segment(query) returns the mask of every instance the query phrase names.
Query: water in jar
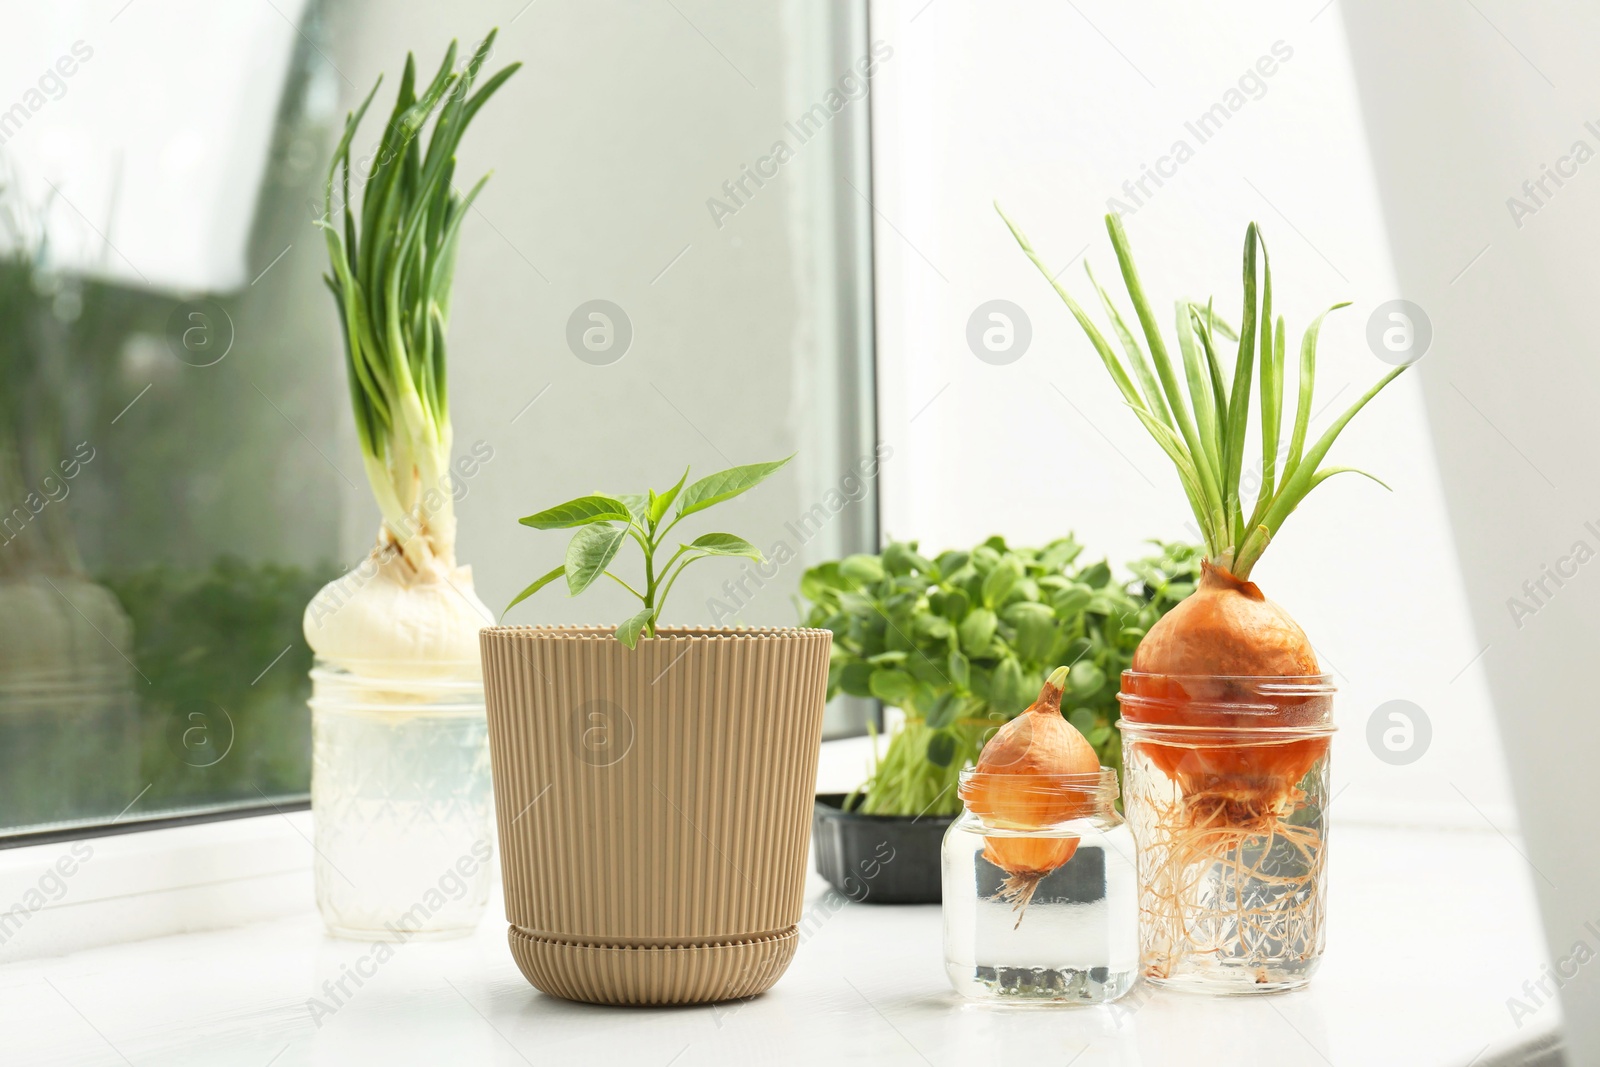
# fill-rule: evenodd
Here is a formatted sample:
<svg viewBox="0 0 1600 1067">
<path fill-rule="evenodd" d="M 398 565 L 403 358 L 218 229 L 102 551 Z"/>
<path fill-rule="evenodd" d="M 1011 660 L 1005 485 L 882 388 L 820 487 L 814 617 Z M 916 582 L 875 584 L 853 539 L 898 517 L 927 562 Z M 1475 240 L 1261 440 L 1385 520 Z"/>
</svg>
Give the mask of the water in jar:
<svg viewBox="0 0 1600 1067">
<path fill-rule="evenodd" d="M 1126 993 L 1137 979 L 1137 891 L 1132 838 L 1120 820 L 1080 819 L 1043 831 L 1025 833 L 987 828 L 969 812 L 955 822 L 946 836 L 943 855 L 943 901 L 946 971 L 956 991 L 974 999 L 1088 1004 L 1109 1002 Z M 1002 895 L 1007 873 L 984 857 L 985 837 L 1078 837 L 1078 846 L 1067 862 L 1039 880 L 1025 906 L 1019 907 Z"/>
</svg>

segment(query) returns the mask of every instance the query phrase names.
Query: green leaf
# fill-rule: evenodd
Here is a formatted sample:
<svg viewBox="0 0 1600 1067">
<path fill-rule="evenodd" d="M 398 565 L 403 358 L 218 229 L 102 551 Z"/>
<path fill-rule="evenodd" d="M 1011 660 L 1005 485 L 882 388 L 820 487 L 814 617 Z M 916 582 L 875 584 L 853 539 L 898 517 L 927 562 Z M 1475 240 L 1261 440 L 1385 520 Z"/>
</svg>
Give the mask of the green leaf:
<svg viewBox="0 0 1600 1067">
<path fill-rule="evenodd" d="M 1323 481 L 1337 474 L 1344 473 L 1353 473 L 1361 475 L 1371 480 L 1385 489 L 1392 492 L 1392 488 L 1385 482 L 1368 472 L 1357 468 L 1342 467 L 1328 467 L 1318 470 L 1312 479 L 1310 485 L 1313 489 Z"/>
<path fill-rule="evenodd" d="M 1210 301 L 1203 306 L 1197 302 L 1190 302 L 1190 306 L 1196 319 L 1196 323 L 1230 341 L 1238 341 L 1238 333 L 1220 316 L 1216 315 Z"/>
<path fill-rule="evenodd" d="M 939 767 L 948 767 L 954 761 L 956 750 L 956 742 L 952 735 L 944 731 L 940 731 L 931 735 L 928 741 L 926 751 L 926 757 L 929 762 Z"/>
<path fill-rule="evenodd" d="M 741 494 L 758 484 L 791 460 L 793 455 L 779 461 L 738 466 L 706 477 L 688 486 L 679 499 L 678 512 L 680 517 L 694 513 Z"/>
<path fill-rule="evenodd" d="M 846 579 L 858 585 L 870 585 L 882 581 L 885 576 L 885 570 L 878 557 L 865 554 L 852 554 L 839 562 L 839 573 Z"/>
<path fill-rule="evenodd" d="M 991 685 L 991 703 L 1006 716 L 1014 715 L 1030 705 L 1033 695 L 1029 692 L 1022 675 L 1020 665 L 1015 659 L 1007 658 L 996 669 Z"/>
<path fill-rule="evenodd" d="M 1107 214 L 1106 223 L 1124 280 L 1124 284 L 1146 337 L 1157 374 L 1171 408 L 1172 417 L 1195 469 L 1202 509 L 1197 509 L 1202 520 L 1205 513 L 1221 507 L 1222 497 L 1220 485 L 1185 404 L 1185 399 L 1159 329 L 1157 321 L 1143 290 L 1120 217 L 1115 214 Z"/>
<path fill-rule="evenodd" d="M 1005 214 L 996 202 L 995 207 L 1020 247 L 1044 276 L 1064 302 L 1089 339 L 1125 400 L 1134 409 L 1149 414 L 1139 393 L 1120 361 L 1094 323 L 1054 276 L 1060 271 L 1052 271 L 1036 253 L 1025 235 Z"/>
<path fill-rule="evenodd" d="M 572 537 L 567 548 L 565 571 L 570 595 L 577 596 L 587 589 L 608 567 L 626 535 L 627 527 L 614 527 L 607 523 L 582 526 Z"/>
<path fill-rule="evenodd" d="M 912 573 L 926 574 L 933 569 L 933 565 L 917 553 L 911 543 L 901 542 L 891 542 L 882 552 L 881 562 L 889 574 L 900 576 Z"/>
<path fill-rule="evenodd" d="M 1208 303 L 1203 319 L 1197 312 L 1195 319 L 1206 360 L 1206 368 L 1211 385 L 1217 428 L 1216 452 L 1220 456 L 1226 454 L 1223 439 L 1224 432 L 1229 423 L 1228 390 L 1208 323 L 1221 323 L 1211 318 L 1211 309 Z M 1237 335 L 1230 329 L 1222 334 L 1227 340 L 1238 341 Z"/>
<path fill-rule="evenodd" d="M 1055 642 L 1058 630 L 1058 624 L 1054 613 L 1048 605 L 1024 601 L 1013 604 L 1004 611 L 1003 619 L 1016 630 L 1016 637 L 1013 643 L 1019 656 L 1026 662 L 1035 663 L 1041 662 L 1046 658 Z"/>
<path fill-rule="evenodd" d="M 899 707 L 909 700 L 916 691 L 917 684 L 910 674 L 898 669 L 890 668 L 883 668 L 872 671 L 869 681 L 869 689 L 872 695 L 890 705 Z"/>
<path fill-rule="evenodd" d="M 667 510 L 680 493 L 686 481 L 689 471 L 687 466 L 683 475 L 675 485 L 664 493 L 658 495 L 651 489 L 648 516 L 649 521 L 658 522 L 665 514 Z"/>
<path fill-rule="evenodd" d="M 1098 718 L 1090 708 L 1079 707 L 1073 709 L 1067 716 L 1068 720 L 1073 727 L 1086 736 L 1097 727 Z"/>
<path fill-rule="evenodd" d="M 845 693 L 859 697 L 871 697 L 870 678 L 874 670 L 868 663 L 854 662 L 846 665 L 840 672 L 840 686 Z"/>
<path fill-rule="evenodd" d="M 1091 284 L 1101 299 L 1102 305 L 1125 352 L 1129 363 L 1133 366 L 1151 413 L 1168 426 L 1172 426 L 1172 420 L 1149 360 L 1133 337 L 1108 293 L 1095 277 L 1089 263 L 1085 260 L 1084 267 Z M 1118 238 L 1113 232 L 1113 242 Z"/>
<path fill-rule="evenodd" d="M 811 568 L 802 575 L 800 587 L 801 595 L 814 602 L 823 602 L 830 592 L 851 589 L 852 585 L 840 575 L 837 561 L 831 561 Z"/>
<path fill-rule="evenodd" d="M 1257 257 L 1258 229 L 1253 221 L 1247 228 L 1243 258 L 1244 300 L 1235 368 L 1228 408 L 1228 425 L 1225 432 L 1225 459 L 1223 501 L 1231 519 L 1232 547 L 1237 549 L 1244 540 L 1242 505 L 1238 497 L 1249 418 L 1249 403 L 1255 360 L 1257 317 Z"/>
<path fill-rule="evenodd" d="M 957 650 L 951 650 L 948 656 L 948 671 L 951 682 L 959 688 L 964 689 L 968 688 L 970 683 L 970 663 L 966 656 Z"/>
<path fill-rule="evenodd" d="M 1060 572 L 1082 552 L 1082 546 L 1073 537 L 1069 536 L 1050 543 L 1040 555 L 1039 563 L 1047 572 Z"/>
<path fill-rule="evenodd" d="M 1263 238 L 1261 240 L 1262 272 L 1263 285 L 1260 309 L 1258 387 L 1261 421 L 1262 466 L 1256 501 L 1249 512 L 1251 520 L 1247 525 L 1252 526 L 1258 521 L 1271 497 L 1276 478 L 1275 464 L 1282 399 L 1281 380 L 1274 384 L 1274 329 L 1270 257 Z"/>
<path fill-rule="evenodd" d="M 1078 580 L 1093 589 L 1103 589 L 1111 579 L 1111 571 L 1108 562 L 1102 560 L 1081 572 L 1078 576 Z"/>
<path fill-rule="evenodd" d="M 1196 455 L 1210 473 L 1209 480 L 1203 481 L 1203 488 L 1208 497 L 1203 502 L 1214 523 L 1204 534 L 1210 543 L 1222 533 L 1218 527 L 1225 521 L 1225 509 L 1217 474 L 1223 467 L 1215 397 L 1194 336 L 1194 324 L 1189 304 L 1179 301 L 1177 310 L 1176 323 L 1178 339 L 1196 424 Z"/>
<path fill-rule="evenodd" d="M 954 723 L 961 708 L 961 701 L 954 692 L 945 692 L 939 696 L 925 716 L 926 725 L 935 729 L 943 729 Z"/>
<path fill-rule="evenodd" d="M 538 579 L 527 587 L 512 600 L 502 612 L 502 619 L 515 606 L 537 592 L 546 585 L 565 573 L 565 564 L 555 568 Z"/>
<path fill-rule="evenodd" d="M 1257 528 L 1252 531 L 1240 550 L 1238 561 L 1246 576 L 1286 518 L 1318 482 L 1315 472 L 1338 436 L 1359 411 L 1390 383 L 1408 368 L 1403 364 L 1387 373 L 1333 423 L 1306 453 L 1297 469 L 1284 483 Z"/>
<path fill-rule="evenodd" d="M 998 619 L 994 612 L 987 608 L 979 608 L 969 613 L 961 622 L 958 629 L 959 639 L 961 648 L 968 656 L 982 658 L 989 652 L 998 624 Z"/>
<path fill-rule="evenodd" d="M 624 503 L 636 523 L 642 526 L 647 525 L 649 512 L 649 499 L 647 494 L 618 494 L 616 499 Z"/>
<path fill-rule="evenodd" d="M 1285 483 L 1291 478 L 1301 461 L 1312 410 L 1318 338 L 1322 324 L 1328 314 L 1351 305 L 1346 301 L 1332 305 L 1314 319 L 1303 334 L 1298 379 L 1298 394 L 1296 415 L 1291 434 L 1290 446 L 1282 476 Z"/>
<path fill-rule="evenodd" d="M 566 528 L 586 525 L 592 523 L 613 521 L 626 523 L 632 521 L 633 515 L 626 503 L 614 497 L 596 494 L 578 498 L 520 519 L 521 524 L 543 530 Z"/>
<path fill-rule="evenodd" d="M 839 604 L 842 610 L 851 615 L 866 618 L 873 618 L 880 615 L 880 610 L 878 606 L 870 597 L 857 593 L 843 593 L 838 596 Z"/>
<path fill-rule="evenodd" d="M 1093 661 L 1084 660 L 1072 667 L 1067 680 L 1067 685 L 1070 692 L 1081 698 L 1090 696 L 1104 686 L 1106 679 L 1104 671 Z"/>
<path fill-rule="evenodd" d="M 1019 575 L 1012 565 L 1003 564 L 995 567 L 984 580 L 982 591 L 982 598 L 986 607 L 993 609 L 999 608 L 1018 580 Z"/>
<path fill-rule="evenodd" d="M 635 648 L 639 639 L 641 631 L 653 620 L 657 612 L 657 608 L 651 607 L 643 610 L 622 623 L 616 628 L 615 635 L 618 640 L 627 647 L 631 649 Z"/>
<path fill-rule="evenodd" d="M 934 711 L 942 692 L 930 684 L 919 684 L 910 701 L 910 711 L 925 717 Z"/>
<path fill-rule="evenodd" d="M 1286 327 L 1284 318 L 1280 315 L 1276 322 L 1276 332 L 1264 331 L 1263 338 L 1261 398 L 1263 470 L 1256 506 L 1252 516 L 1258 520 L 1274 494 L 1278 476 L 1277 466 L 1282 414 L 1283 392 L 1283 369 L 1286 340 Z"/>
<path fill-rule="evenodd" d="M 964 619 L 970 610 L 970 601 L 964 590 L 954 589 L 945 593 L 939 610 L 942 615 L 953 622 L 958 623 Z"/>
<path fill-rule="evenodd" d="M 696 538 L 691 544 L 682 547 L 710 555 L 747 557 L 759 562 L 764 558 L 757 548 L 743 539 L 727 533 L 709 533 Z"/>
<path fill-rule="evenodd" d="M 1082 615 L 1092 601 L 1093 593 L 1089 589 L 1076 585 L 1052 598 L 1052 606 L 1057 616 L 1064 621 L 1070 621 Z"/>
<path fill-rule="evenodd" d="M 325 218 L 318 221 L 328 249 L 358 434 L 379 499 L 404 491 L 414 477 L 413 463 L 383 463 L 395 454 L 439 457 L 440 431 L 448 429 L 447 367 L 444 332 L 461 221 L 483 181 L 462 197 L 453 176 L 458 145 L 474 114 L 519 66 L 514 63 L 490 78 L 467 99 L 495 37 L 491 31 L 462 70 L 453 42 L 431 83 L 418 96 L 415 60 L 408 56 L 395 103 L 377 143 L 370 173 L 356 175 L 363 183 L 359 210 L 351 199 L 352 141 L 373 97 L 371 93 L 347 120 L 324 182 Z M 438 115 L 423 155 L 423 129 L 433 114 Z M 397 418 L 403 399 L 413 413 Z"/>
</svg>

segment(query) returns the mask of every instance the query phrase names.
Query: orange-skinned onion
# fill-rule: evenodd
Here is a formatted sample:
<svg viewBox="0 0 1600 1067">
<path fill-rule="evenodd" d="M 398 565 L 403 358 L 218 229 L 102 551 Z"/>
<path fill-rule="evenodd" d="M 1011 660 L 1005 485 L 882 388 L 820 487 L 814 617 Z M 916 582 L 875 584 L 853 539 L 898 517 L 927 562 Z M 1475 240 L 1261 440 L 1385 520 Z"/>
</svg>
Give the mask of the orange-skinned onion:
<svg viewBox="0 0 1600 1067">
<path fill-rule="evenodd" d="M 1186 710 L 1190 700 L 1221 705 L 1232 699 L 1226 678 L 1306 677 L 1320 673 L 1316 653 L 1305 634 L 1284 609 L 1266 597 L 1255 583 L 1238 579 L 1226 569 L 1206 561 L 1196 591 L 1160 619 L 1144 637 L 1133 656 L 1131 694 L 1154 699 L 1137 721 L 1166 725 L 1234 727 L 1290 724 L 1300 703 L 1290 698 L 1280 704 L 1283 722 L 1265 722 L 1258 716 L 1210 713 L 1201 724 Z M 1273 746 L 1175 745 L 1141 743 L 1140 750 L 1188 793 L 1204 792 L 1228 796 L 1247 807 L 1271 810 L 1327 750 L 1327 738 L 1312 738 Z"/>
<path fill-rule="evenodd" d="M 1061 776 L 1098 776 L 1100 762 L 1091 744 L 1059 713 L 1067 667 L 1059 667 L 1048 677 L 1035 702 L 1022 714 L 1000 728 L 981 750 L 975 772 L 962 789 L 963 803 L 990 828 L 1023 831 L 1044 830 L 1094 811 L 1093 787 L 1061 788 Z M 1078 847 L 1077 837 L 985 837 L 984 857 L 1009 875 L 1001 895 L 1024 909 L 1038 881 L 1070 860 Z"/>
</svg>

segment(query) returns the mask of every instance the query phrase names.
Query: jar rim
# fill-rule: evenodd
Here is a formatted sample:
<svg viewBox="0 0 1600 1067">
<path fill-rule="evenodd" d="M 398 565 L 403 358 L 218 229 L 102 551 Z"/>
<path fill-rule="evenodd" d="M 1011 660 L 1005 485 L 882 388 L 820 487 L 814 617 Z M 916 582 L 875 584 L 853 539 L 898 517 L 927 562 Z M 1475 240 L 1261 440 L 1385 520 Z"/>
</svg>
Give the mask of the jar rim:
<svg viewBox="0 0 1600 1067">
<path fill-rule="evenodd" d="M 1276 726 L 1153 723 L 1134 720 L 1124 717 L 1115 724 L 1128 739 L 1159 741 L 1183 745 L 1224 746 L 1231 740 L 1257 744 L 1286 743 L 1307 738 L 1329 737 L 1337 731 L 1337 726 L 1330 722 L 1300 725 Z"/>
<path fill-rule="evenodd" d="M 1127 733 L 1148 738 L 1161 731 L 1175 738 L 1193 739 L 1199 731 L 1209 736 L 1271 739 L 1326 735 L 1333 732 L 1332 717 L 1334 688 L 1330 675 L 1278 676 L 1207 675 L 1173 675 L 1125 670 L 1117 698 L 1122 714 L 1117 725 Z"/>
<path fill-rule="evenodd" d="M 816 627 L 723 627 L 682 625 L 658 627 L 651 641 L 686 640 L 719 641 L 768 641 L 801 638 L 815 640 L 825 636 L 832 641 L 832 631 Z M 511 640 L 546 641 L 607 641 L 615 638 L 615 625 L 584 624 L 576 625 L 506 625 L 483 626 L 479 638 L 497 641 Z"/>
<path fill-rule="evenodd" d="M 974 768 L 963 769 L 958 776 L 958 795 L 971 811 L 970 802 L 974 788 L 1003 781 L 1010 787 L 1012 796 L 1020 798 L 1059 798 L 1076 794 L 1087 805 L 1093 805 L 1096 811 L 1111 807 L 1119 796 L 1118 776 L 1115 769 L 1102 766 L 1096 772 L 1076 774 L 1016 774 L 1000 772 L 981 772 Z M 980 816 L 986 813 L 973 811 Z"/>
<path fill-rule="evenodd" d="M 367 689 L 404 689 L 467 693 L 482 688 L 480 660 L 457 660 L 415 661 L 400 667 L 392 660 L 342 658 L 335 661 L 315 657 L 309 675 L 312 680 Z M 437 672 L 411 674 L 406 671 L 420 668 L 437 668 Z"/>
<path fill-rule="evenodd" d="M 1179 682 L 1196 681 L 1231 683 L 1242 687 L 1254 684 L 1263 690 L 1284 689 L 1336 692 L 1331 672 L 1308 675 L 1244 675 L 1222 674 L 1169 674 L 1158 672 L 1143 672 L 1127 669 L 1120 674 L 1124 680 L 1163 679 Z"/>
</svg>

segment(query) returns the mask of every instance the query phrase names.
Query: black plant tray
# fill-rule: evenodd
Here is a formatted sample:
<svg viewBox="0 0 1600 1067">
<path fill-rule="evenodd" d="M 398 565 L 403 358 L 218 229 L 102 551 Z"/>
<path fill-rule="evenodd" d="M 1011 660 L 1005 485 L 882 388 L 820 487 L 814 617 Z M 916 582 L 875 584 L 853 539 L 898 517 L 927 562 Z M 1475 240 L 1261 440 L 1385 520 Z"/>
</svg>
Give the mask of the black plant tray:
<svg viewBox="0 0 1600 1067">
<path fill-rule="evenodd" d="M 817 794 L 814 805 L 813 836 L 818 871 L 838 892 L 857 902 L 893 904 L 936 904 L 941 902 L 941 849 L 943 837 L 955 816 L 894 816 L 860 815 L 841 809 L 847 794 Z"/>
</svg>

